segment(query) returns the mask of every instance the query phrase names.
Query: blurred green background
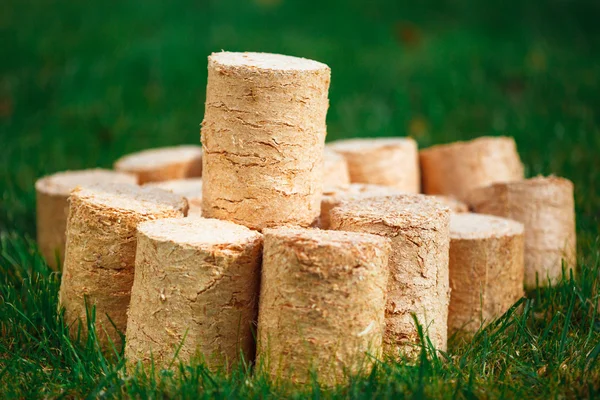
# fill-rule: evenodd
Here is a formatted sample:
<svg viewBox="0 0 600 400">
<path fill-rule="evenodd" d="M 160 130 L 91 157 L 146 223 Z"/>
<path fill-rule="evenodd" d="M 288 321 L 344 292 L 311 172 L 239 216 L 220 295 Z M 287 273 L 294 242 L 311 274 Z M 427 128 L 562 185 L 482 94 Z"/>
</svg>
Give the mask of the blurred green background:
<svg viewBox="0 0 600 400">
<path fill-rule="evenodd" d="M 34 234 L 34 182 L 37 177 L 55 171 L 99 166 L 108 167 L 122 154 L 149 147 L 199 142 L 199 125 L 203 118 L 207 55 L 219 50 L 276 52 L 315 59 L 327 63 L 332 69 L 327 140 L 345 137 L 408 135 L 415 137 L 421 146 L 490 134 L 514 135 L 529 175 L 555 173 L 575 180 L 582 243 L 595 242 L 598 233 L 600 200 L 600 3 L 596 0 L 525 1 L 427 0 L 423 1 L 359 0 L 303 1 L 296 0 L 202 1 L 24 1 L 4 0 L 0 17 L 2 28 L 2 52 L 0 185 L 1 193 L 0 229 Z"/>
</svg>

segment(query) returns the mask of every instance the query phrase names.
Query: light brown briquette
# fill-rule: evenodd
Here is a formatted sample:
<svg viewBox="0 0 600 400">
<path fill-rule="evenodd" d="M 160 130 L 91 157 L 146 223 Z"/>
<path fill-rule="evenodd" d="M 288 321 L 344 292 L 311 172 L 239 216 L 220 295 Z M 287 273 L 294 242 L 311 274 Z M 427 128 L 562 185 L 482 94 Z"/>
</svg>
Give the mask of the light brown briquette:
<svg viewBox="0 0 600 400">
<path fill-rule="evenodd" d="M 157 182 L 153 182 L 145 184 L 146 187 L 153 187 L 169 191 L 182 196 L 187 199 L 189 206 L 188 215 L 201 216 L 202 200 L 202 178 L 187 178 L 185 179 L 180 179 Z"/>
<path fill-rule="evenodd" d="M 115 170 L 135 174 L 138 178 L 138 183 L 143 184 L 149 182 L 154 182 L 187 178 L 202 176 L 202 148 L 198 145 L 181 145 L 175 146 L 149 149 L 129 154 L 118 159 L 114 165 Z"/>
<path fill-rule="evenodd" d="M 329 214 L 330 210 L 345 201 L 364 199 L 380 196 L 386 196 L 398 194 L 403 194 L 402 190 L 387 186 L 364 184 L 354 183 L 354 184 L 331 186 L 325 186 L 321 202 L 321 213 L 318 224 L 318 227 L 322 229 L 329 229 L 330 223 L 330 219 Z"/>
<path fill-rule="evenodd" d="M 351 183 L 358 183 L 373 184 L 393 187 L 407 193 L 420 193 L 420 174 L 417 142 L 413 139 L 406 137 L 395 137 L 393 138 L 366 138 L 339 140 L 328 144 L 328 148 L 337 152 L 347 160 Z"/>
<path fill-rule="evenodd" d="M 451 196 L 437 195 L 428 195 L 426 196 L 434 199 L 438 201 L 444 206 L 448 207 L 452 213 L 465 213 L 469 211 L 469 207 L 466 203 L 455 198 Z"/>
<path fill-rule="evenodd" d="M 450 250 L 449 265 L 451 296 L 448 319 L 448 336 L 458 332 L 470 335 L 505 313 L 523 294 L 524 262 L 524 248 L 523 225 L 515 221 L 483 214 L 463 213 L 461 214 L 452 214 L 450 218 Z"/>
<path fill-rule="evenodd" d="M 449 246 L 449 209 L 443 206 L 436 200 L 423 195 L 397 195 L 344 202 L 330 211 L 331 229 L 337 230 L 369 233 L 391 238 L 391 254 L 388 266 L 390 273 L 387 290 L 386 327 L 384 342 L 386 353 L 393 357 L 403 355 L 414 358 L 419 352 L 419 341 L 417 328 L 411 314 L 415 314 L 425 333 L 429 335 L 432 343 L 438 350 L 445 350 L 447 345 L 447 321 L 449 298 L 449 276 L 448 268 Z"/>
<path fill-rule="evenodd" d="M 573 186 L 572 182 L 566 179 L 552 176 L 548 177 L 541 176 L 517 182 L 499 183 L 472 191 L 467 200 L 475 212 L 495 215 L 515 220 L 524 224 L 525 230 L 525 288 L 536 288 L 537 282 L 541 286 L 547 286 L 549 282 L 555 284 L 562 276 L 562 268 L 564 260 L 567 278 L 570 270 L 574 270 L 576 263 L 576 229 Z"/>
<path fill-rule="evenodd" d="M 247 363 L 253 360 L 255 349 L 253 331 L 257 317 L 262 241 L 262 234 L 231 222 L 199 218 L 171 218 L 141 223 L 138 227 L 138 239 L 135 266 L 135 277 L 131 294 L 125 353 L 129 365 L 133 366 L 139 363 L 148 369 L 154 364 L 157 370 L 177 367 L 180 361 L 186 364 L 194 360 L 205 361 L 211 370 L 228 369 L 240 361 L 242 355 Z"/>
<path fill-rule="evenodd" d="M 290 380 L 295 383 L 304 384 L 311 382 L 311 373 L 316 372 L 319 382 L 326 386 L 342 383 L 347 374 L 368 374 L 377 358 L 381 357 L 389 244 L 387 239 L 372 235 L 290 227 L 263 230 L 265 235 L 259 311 L 257 361 L 259 371 L 265 371 L 273 380 Z"/>
<path fill-rule="evenodd" d="M 505 182 L 522 180 L 524 176 L 523 166 L 518 153 L 514 139 L 510 137 L 480 137 L 474 140 L 433 146 L 420 151 L 421 170 L 424 194 L 440 194 L 453 196 L 463 201 L 472 189 L 498 182 Z"/>
<path fill-rule="evenodd" d="M 275 54 L 222 52 L 209 55 L 207 92 L 204 118 L 201 131 L 203 150 L 203 216 L 228 220 L 256 229 L 287 224 L 309 226 L 319 217 L 323 177 L 323 153 L 326 130 L 325 122 L 328 106 L 328 91 L 331 71 L 327 65 L 311 60 Z"/>
<path fill-rule="evenodd" d="M 108 347 L 109 339 L 119 348 L 122 343 L 118 332 L 125 333 L 131 287 L 133 282 L 136 244 L 136 227 L 141 222 L 149 220 L 172 217 L 184 217 L 188 208 L 186 200 L 180 196 L 155 188 L 146 188 L 125 184 L 101 184 L 92 186 L 76 188 L 69 198 L 70 210 L 67 226 L 67 236 L 64 268 L 59 296 L 59 305 L 65 309 L 65 320 L 71 327 L 71 332 L 76 334 L 80 320 L 82 324 L 84 338 L 87 334 L 86 301 L 90 312 L 95 305 L 96 327 L 100 344 L 104 347 Z"/>
<path fill-rule="evenodd" d="M 344 157 L 332 150 L 326 147 L 324 150 L 324 160 L 323 183 L 323 187 L 345 185 L 350 184 L 350 179 L 347 162 Z"/>
<path fill-rule="evenodd" d="M 63 263 L 66 238 L 66 228 L 69 209 L 68 199 L 71 191 L 78 186 L 100 183 L 136 183 L 136 177 L 132 175 L 103 169 L 87 169 L 83 170 L 59 172 L 39 179 L 35 182 L 36 195 L 37 241 L 41 254 L 51 268 L 60 270 Z"/>
</svg>

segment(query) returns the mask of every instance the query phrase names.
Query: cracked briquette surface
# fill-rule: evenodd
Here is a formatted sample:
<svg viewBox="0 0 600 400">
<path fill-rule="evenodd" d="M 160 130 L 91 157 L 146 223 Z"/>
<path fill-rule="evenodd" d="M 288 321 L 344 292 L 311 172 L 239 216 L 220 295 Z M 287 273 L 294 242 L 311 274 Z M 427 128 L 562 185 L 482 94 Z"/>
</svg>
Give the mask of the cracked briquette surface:
<svg viewBox="0 0 600 400">
<path fill-rule="evenodd" d="M 310 226 L 319 215 L 323 176 L 323 151 L 326 132 L 325 120 L 328 107 L 328 92 L 331 72 L 326 65 L 301 59 L 295 61 L 283 56 L 254 53 L 246 64 L 244 54 L 216 53 L 209 57 L 207 95 L 201 133 L 203 148 L 203 216 L 230 220 L 256 229 L 287 224 Z M 319 68 L 304 68 L 305 63 Z M 221 58 L 232 63 L 220 62 Z"/>
<path fill-rule="evenodd" d="M 253 327 L 256 320 L 262 247 L 262 234 L 231 222 L 196 217 L 192 218 L 149 221 L 140 225 L 136 255 L 136 271 L 132 291 L 125 354 L 130 364 L 140 362 L 148 368 L 153 361 L 160 368 L 168 368 L 178 348 L 176 367 L 179 361 L 188 362 L 194 357 L 202 357 L 210 368 L 228 367 L 238 361 L 241 353 L 246 361 L 252 360 L 254 353 Z"/>
<path fill-rule="evenodd" d="M 326 231 L 293 227 L 265 229 L 265 244 L 263 260 L 259 314 L 257 364 L 274 379 L 289 379 L 297 383 L 309 383 L 311 378 L 310 373 L 313 369 L 318 369 L 320 383 L 327 386 L 342 382 L 346 372 L 368 374 L 375 358 L 381 355 L 389 247 L 389 240 L 375 235 L 334 231 Z"/>
<path fill-rule="evenodd" d="M 447 215 L 449 211 L 448 207 L 435 199 L 428 196 L 415 194 L 401 194 L 397 195 L 378 196 L 373 198 L 344 201 L 341 206 L 336 207 L 329 212 L 333 223 L 334 218 L 338 219 L 340 222 L 345 219 L 358 220 L 360 219 L 380 223 L 389 227 L 392 229 L 405 227 L 410 228 L 411 226 L 423 228 L 428 227 L 434 227 L 438 225 L 438 218 Z"/>
<path fill-rule="evenodd" d="M 151 214 L 157 212 L 164 212 L 170 210 L 176 210 L 187 209 L 187 202 L 183 197 L 177 194 L 151 187 L 140 187 L 136 185 L 126 184 L 110 184 L 97 184 L 78 188 L 73 191 L 79 199 L 97 207 L 109 208 L 125 212 L 133 212 L 143 214 Z"/>
<path fill-rule="evenodd" d="M 57 255 L 60 261 L 64 260 L 64 253 L 66 238 L 66 227 L 69 209 L 68 198 L 72 190 L 81 185 L 91 185 L 99 183 L 111 183 L 115 182 L 136 184 L 137 180 L 135 175 L 103 169 L 87 169 L 61 172 L 38 179 L 35 184 L 36 194 L 37 241 L 41 252 L 49 265 L 56 269 L 60 269 L 56 259 Z"/>
<path fill-rule="evenodd" d="M 330 210 L 345 201 L 373 198 L 373 197 L 403 194 L 403 191 L 392 187 L 386 186 L 367 184 L 354 183 L 345 185 L 325 186 L 323 191 L 323 195 L 321 201 L 321 212 L 318 225 L 321 229 L 329 229 L 330 223 Z"/>
<path fill-rule="evenodd" d="M 65 309 L 65 320 L 70 324 L 72 333 L 76 333 L 78 327 L 77 320 L 86 321 L 86 304 L 96 307 L 96 323 L 100 344 L 108 348 L 109 338 L 119 348 L 122 341 L 120 336 L 113 326 L 120 332 L 125 332 L 131 287 L 133 282 L 137 224 L 146 220 L 173 217 L 184 217 L 188 209 L 187 201 L 180 196 L 155 188 L 145 188 L 124 184 L 104 184 L 87 187 L 79 187 L 73 191 L 70 198 L 70 211 L 67 223 L 67 236 L 64 267 L 59 296 L 59 302 Z M 87 334 L 84 323 L 83 336 Z"/>
<path fill-rule="evenodd" d="M 386 330 L 384 336 L 385 351 L 392 356 L 402 354 L 412 357 L 418 356 L 418 332 L 412 317 L 413 312 L 423 327 L 427 327 L 431 341 L 437 349 L 445 350 L 447 343 L 447 318 L 449 298 L 448 264 L 449 234 L 449 209 L 436 200 L 423 195 L 397 195 L 344 202 L 330 211 L 331 229 L 375 234 L 390 238 L 392 243 L 390 260 L 388 266 L 390 273 L 387 289 L 386 320 Z"/>
</svg>

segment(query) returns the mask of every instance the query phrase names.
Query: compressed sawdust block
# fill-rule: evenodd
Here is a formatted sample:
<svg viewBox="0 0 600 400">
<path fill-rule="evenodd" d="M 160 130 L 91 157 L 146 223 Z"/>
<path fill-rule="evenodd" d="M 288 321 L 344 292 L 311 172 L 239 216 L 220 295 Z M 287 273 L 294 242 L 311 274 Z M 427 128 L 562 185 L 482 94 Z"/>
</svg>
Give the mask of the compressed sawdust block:
<svg viewBox="0 0 600 400">
<path fill-rule="evenodd" d="M 449 297 L 448 253 L 449 249 L 449 209 L 441 205 L 437 200 L 421 195 L 397 195 L 344 202 L 330 211 L 331 229 L 370 233 L 390 238 L 392 244 L 390 260 L 388 266 L 390 273 L 387 289 L 386 322 L 386 331 L 384 335 L 384 344 L 386 353 L 393 357 L 400 356 L 415 357 L 419 352 L 419 342 L 418 331 L 411 314 L 415 314 L 425 333 L 429 335 L 432 343 L 438 350 L 445 350 L 447 345 L 447 320 Z"/>
<path fill-rule="evenodd" d="M 130 365 L 139 362 L 148 369 L 154 361 L 155 368 L 160 369 L 179 366 L 179 362 L 188 363 L 193 360 L 203 360 L 212 369 L 227 369 L 238 362 L 241 354 L 247 362 L 252 360 L 254 353 L 254 339 L 252 330 L 257 318 L 260 269 L 262 253 L 262 234 L 228 221 L 200 218 L 170 218 L 141 223 L 138 227 L 138 237 L 135 268 L 135 277 L 131 294 L 125 355 Z"/>
<path fill-rule="evenodd" d="M 201 216 L 202 200 L 202 178 L 188 178 L 186 179 L 180 179 L 158 182 L 147 183 L 144 186 L 157 188 L 169 191 L 182 196 L 187 199 L 189 206 L 188 215 L 194 215 Z"/>
<path fill-rule="evenodd" d="M 354 183 L 356 184 L 329 186 L 325 186 L 321 202 L 321 214 L 319 220 L 318 227 L 322 229 L 329 229 L 330 223 L 330 219 L 329 214 L 330 210 L 345 201 L 364 199 L 380 196 L 386 196 L 399 194 L 403 194 L 402 191 L 392 187 L 386 186 Z"/>
<path fill-rule="evenodd" d="M 121 171 L 135 174 L 138 178 L 138 183 L 142 184 L 146 183 L 195 177 L 200 177 L 202 174 L 202 148 L 198 145 L 181 145 L 179 146 L 167 147 L 150 149 L 141 151 L 124 156 L 115 162 L 114 167 L 117 171 Z"/>
<path fill-rule="evenodd" d="M 451 296 L 448 319 L 448 335 L 458 332 L 472 334 L 482 327 L 504 314 L 523 294 L 524 260 L 524 229 L 522 224 L 512 220 L 481 214 L 463 213 L 461 214 L 452 214 L 450 220 L 450 250 L 449 265 Z"/>
<path fill-rule="evenodd" d="M 368 374 L 375 360 L 381 356 L 389 248 L 389 240 L 373 235 L 319 230 L 294 227 L 264 229 L 265 236 L 259 309 L 257 358 L 259 370 L 265 371 L 273 379 L 290 380 L 295 383 L 303 384 L 311 381 L 311 373 L 316 372 L 320 383 L 327 386 L 342 382 L 347 374 Z"/>
<path fill-rule="evenodd" d="M 65 234 L 69 209 L 68 199 L 71 191 L 78 186 L 102 183 L 136 183 L 136 177 L 132 175 L 103 169 L 87 169 L 89 170 L 67 171 L 58 173 L 41 178 L 36 181 L 37 225 L 37 241 L 41 253 L 51 268 L 60 270 L 64 254 L 66 238 Z"/>
<path fill-rule="evenodd" d="M 323 183 L 324 188 L 331 186 L 346 185 L 350 183 L 350 179 L 347 162 L 344 157 L 329 148 L 324 148 L 324 160 Z"/>
<path fill-rule="evenodd" d="M 209 55 L 206 107 L 201 133 L 204 151 L 203 164 L 203 216 L 228 220 L 256 229 L 287 224 L 310 226 L 319 215 L 323 176 L 323 153 L 326 130 L 325 120 L 328 107 L 328 91 L 331 71 L 327 65 L 311 60 L 274 54 L 221 52 Z"/>
<path fill-rule="evenodd" d="M 474 140 L 434 146 L 420 151 L 421 169 L 424 193 L 450 195 L 463 201 L 472 189 L 498 182 L 505 182 L 522 180 L 524 176 L 523 166 L 517 151 L 514 139 L 510 137 L 481 137 Z"/>
<path fill-rule="evenodd" d="M 443 205 L 449 208 L 452 213 L 465 213 L 469 211 L 469 207 L 466 203 L 455 198 L 450 196 L 436 195 L 429 195 L 427 196 L 439 201 Z"/>
<path fill-rule="evenodd" d="M 420 174 L 417 143 L 413 138 L 398 138 L 354 139 L 340 140 L 328 144 L 328 148 L 333 150 L 344 156 L 348 164 L 351 183 L 357 183 L 375 184 L 394 187 L 406 193 L 420 193 Z"/>
<path fill-rule="evenodd" d="M 133 282 L 136 245 L 136 227 L 142 221 L 173 217 L 184 217 L 188 208 L 186 200 L 180 196 L 155 188 L 147 188 L 124 184 L 101 184 L 76 188 L 69 198 L 70 210 L 67 226 L 66 250 L 63 275 L 59 295 L 59 303 L 65 310 L 65 321 L 71 325 L 72 333 L 77 333 L 79 319 L 82 323 L 83 334 L 87 335 L 86 301 L 89 311 L 95 305 L 96 327 L 100 344 L 107 348 L 110 339 L 119 349 L 121 342 L 120 333 L 125 333 L 131 287 Z"/>
<path fill-rule="evenodd" d="M 567 277 L 570 269 L 574 269 L 576 264 L 576 229 L 574 205 L 573 183 L 565 178 L 553 177 L 537 177 L 517 182 L 499 183 L 472 191 L 467 199 L 474 212 L 495 215 L 515 220 L 525 225 L 525 285 L 527 289 L 556 283 L 562 276 L 562 268 L 564 260 Z"/>
</svg>

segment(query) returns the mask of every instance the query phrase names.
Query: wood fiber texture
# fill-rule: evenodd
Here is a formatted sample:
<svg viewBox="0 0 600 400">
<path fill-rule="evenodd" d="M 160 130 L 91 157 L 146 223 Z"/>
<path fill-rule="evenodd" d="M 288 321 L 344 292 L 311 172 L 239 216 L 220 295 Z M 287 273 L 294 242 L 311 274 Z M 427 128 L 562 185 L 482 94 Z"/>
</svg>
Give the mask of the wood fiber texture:
<svg viewBox="0 0 600 400">
<path fill-rule="evenodd" d="M 66 239 L 66 228 L 69 209 L 68 199 L 72 190 L 81 185 L 87 185 L 101 183 L 136 183 L 136 177 L 132 175 L 103 169 L 88 169 L 90 170 L 68 171 L 58 173 L 41 178 L 36 181 L 37 235 L 37 241 L 41 253 L 50 267 L 58 270 L 62 269 Z"/>
<path fill-rule="evenodd" d="M 417 345 L 419 341 L 417 328 L 411 314 L 414 313 L 435 347 L 440 350 L 445 350 L 447 345 L 447 322 L 449 298 L 449 209 L 435 200 L 423 195 L 398 195 L 345 202 L 330 211 L 331 229 L 369 233 L 391 238 L 391 254 L 388 267 L 390 272 L 387 290 L 386 327 L 384 342 L 386 353 L 394 357 L 401 354 L 414 358 L 419 352 Z"/>
<path fill-rule="evenodd" d="M 329 214 L 332 209 L 345 201 L 364 199 L 381 196 L 386 196 L 399 194 L 403 194 L 402 190 L 387 186 L 353 183 L 355 184 L 329 186 L 325 186 L 323 192 L 321 203 L 321 214 L 317 226 L 322 229 L 329 229 L 330 225 L 330 218 Z"/>
<path fill-rule="evenodd" d="M 323 153 L 326 130 L 325 120 L 328 107 L 328 91 L 330 80 L 330 68 L 324 64 L 300 58 L 264 53 L 234 53 L 222 52 L 209 55 L 207 93 L 204 119 L 201 132 L 203 148 L 203 216 L 228 220 L 256 229 L 288 224 L 307 226 L 312 225 L 319 215 L 323 176 Z"/>
<path fill-rule="evenodd" d="M 144 150 L 124 156 L 115 162 L 114 166 L 115 170 L 135 174 L 138 178 L 138 183 L 143 184 L 149 182 L 153 182 L 198 177 L 202 176 L 202 148 L 198 145 L 179 145 L 181 146 L 164 147 Z"/>
<path fill-rule="evenodd" d="M 449 309 L 448 324 L 449 336 L 457 332 L 472 334 L 507 311 L 523 294 L 524 262 L 524 248 L 523 225 L 515 221 L 487 215 L 467 213 L 451 215 L 450 230 L 450 256 L 449 261 L 451 297 Z"/>
<path fill-rule="evenodd" d="M 498 182 L 505 182 L 522 180 L 524 176 L 523 166 L 519 157 L 514 139 L 510 137 L 481 137 L 474 140 L 434 146 L 420 151 L 421 169 L 424 193 L 449 195 L 463 201 L 472 189 Z"/>
<path fill-rule="evenodd" d="M 193 360 L 204 361 L 213 370 L 228 369 L 240 361 L 241 354 L 247 363 L 253 360 L 255 347 L 253 332 L 257 316 L 262 243 L 262 234 L 228 221 L 200 218 L 177 218 L 144 222 L 139 225 L 135 277 L 132 290 L 125 354 L 131 364 L 140 363 L 149 369 L 153 360 L 156 368 L 178 367 L 179 362 L 188 363 Z"/>
<path fill-rule="evenodd" d="M 293 382 L 303 384 L 311 382 L 311 372 L 317 371 L 320 384 L 328 386 L 343 382 L 346 374 L 368 374 L 375 360 L 381 356 L 389 246 L 387 239 L 372 235 L 299 228 L 283 227 L 264 230 L 265 236 L 258 329 L 258 368 L 265 371 L 274 379 L 289 379 Z"/>
<path fill-rule="evenodd" d="M 96 328 L 101 345 L 108 348 L 109 338 L 118 349 L 122 343 L 119 333 L 125 334 L 131 287 L 133 283 L 137 225 L 143 221 L 171 217 L 184 217 L 188 209 L 186 200 L 179 196 L 162 190 L 123 184 L 104 184 L 75 189 L 70 198 L 70 210 L 67 226 L 67 236 L 65 260 L 59 296 L 59 303 L 65 310 L 65 319 L 71 326 L 72 334 L 77 331 L 78 321 L 82 321 L 83 335 L 87 336 L 86 300 L 89 309 L 95 306 Z"/>
<path fill-rule="evenodd" d="M 411 138 L 379 138 L 377 139 L 353 139 L 341 140 L 330 143 L 327 147 L 344 156 L 348 164 L 351 183 L 357 183 L 373 184 L 393 187 L 407 193 L 420 193 L 420 175 L 418 150 L 416 141 Z"/>
<path fill-rule="evenodd" d="M 572 182 L 563 178 L 541 176 L 518 182 L 500 183 L 472 191 L 467 200 L 475 212 L 494 215 L 515 220 L 524 224 L 525 230 L 525 288 L 536 288 L 536 282 L 543 286 L 556 283 L 562 277 L 562 266 L 564 260 L 567 276 L 576 266 L 576 230 L 573 187 Z"/>
</svg>

